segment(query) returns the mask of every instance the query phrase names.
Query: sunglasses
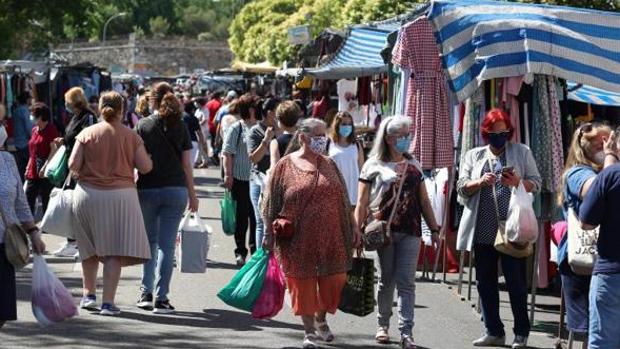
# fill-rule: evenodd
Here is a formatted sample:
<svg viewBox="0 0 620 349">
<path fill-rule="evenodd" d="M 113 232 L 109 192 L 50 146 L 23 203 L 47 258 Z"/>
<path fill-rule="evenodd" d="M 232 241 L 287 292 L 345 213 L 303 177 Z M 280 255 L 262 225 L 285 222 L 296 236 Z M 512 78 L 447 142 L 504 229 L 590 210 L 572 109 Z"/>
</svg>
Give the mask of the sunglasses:
<svg viewBox="0 0 620 349">
<path fill-rule="evenodd" d="M 578 136 L 577 138 L 578 144 L 581 144 L 581 139 L 582 141 L 583 134 L 588 133 L 592 131 L 594 126 L 592 123 L 585 123 L 580 126 L 578 130 L 579 130 Z"/>
</svg>

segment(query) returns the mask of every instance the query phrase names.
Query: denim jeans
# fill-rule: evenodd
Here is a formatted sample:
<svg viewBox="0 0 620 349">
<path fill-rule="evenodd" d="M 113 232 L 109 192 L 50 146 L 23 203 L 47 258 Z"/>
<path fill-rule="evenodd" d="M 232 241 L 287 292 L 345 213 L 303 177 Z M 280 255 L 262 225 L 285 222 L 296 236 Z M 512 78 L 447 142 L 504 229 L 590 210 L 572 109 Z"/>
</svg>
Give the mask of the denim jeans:
<svg viewBox="0 0 620 349">
<path fill-rule="evenodd" d="M 250 196 L 254 210 L 255 217 L 256 221 L 256 244 L 257 248 L 261 248 L 262 244 L 264 232 L 264 224 L 261 213 L 259 203 L 262 191 L 262 188 L 258 181 L 253 179 L 250 182 Z"/>
<path fill-rule="evenodd" d="M 500 259 L 505 280 L 509 295 L 515 325 L 514 330 L 514 335 L 529 336 L 530 326 L 527 310 L 527 299 L 526 258 L 515 258 L 497 251 L 493 245 L 483 244 L 475 244 L 474 249 L 477 287 L 481 303 L 482 314 L 488 336 L 505 336 L 504 326 L 500 317 L 500 307 L 498 277 L 498 259 Z"/>
<path fill-rule="evenodd" d="M 620 348 L 620 274 L 594 274 L 592 278 L 590 289 L 589 300 L 590 304 L 589 341 L 588 345 L 589 349 L 615 349 Z"/>
<path fill-rule="evenodd" d="M 188 203 L 188 190 L 184 187 L 165 187 L 163 188 L 138 190 L 138 193 L 151 251 L 151 259 L 143 267 L 142 291 L 148 293 L 154 293 L 155 273 L 157 269 L 156 300 L 168 300 L 169 286 L 172 275 L 175 255 L 176 239 L 180 222 Z"/>
<path fill-rule="evenodd" d="M 388 246 L 377 250 L 379 261 L 378 310 L 378 326 L 388 328 L 390 323 L 394 298 L 394 292 L 396 287 L 398 295 L 399 329 L 402 336 L 411 336 L 414 323 L 415 289 L 415 281 L 417 265 L 421 244 L 421 238 L 412 235 L 400 233 L 392 233 L 392 243 Z"/>
</svg>

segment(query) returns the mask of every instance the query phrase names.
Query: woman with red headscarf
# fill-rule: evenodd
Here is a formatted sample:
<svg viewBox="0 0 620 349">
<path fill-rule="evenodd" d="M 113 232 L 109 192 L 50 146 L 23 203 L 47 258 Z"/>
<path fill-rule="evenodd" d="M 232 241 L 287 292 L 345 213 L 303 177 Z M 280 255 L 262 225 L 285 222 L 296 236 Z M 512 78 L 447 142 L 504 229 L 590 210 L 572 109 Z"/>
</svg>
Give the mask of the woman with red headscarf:
<svg viewBox="0 0 620 349">
<path fill-rule="evenodd" d="M 475 251 L 476 278 L 486 332 L 483 337 L 473 342 L 473 346 L 503 346 L 505 342 L 505 334 L 499 311 L 498 270 L 498 261 L 500 259 L 509 294 L 514 320 L 514 330 L 515 338 L 511 348 L 526 348 L 530 328 L 527 307 L 526 259 L 513 257 L 497 251 L 494 247 L 498 226 L 498 218 L 506 221 L 512 188 L 522 183 L 528 192 L 536 192 L 540 190 L 541 178 L 532 154 L 529 148 L 522 144 L 511 142 L 514 130 L 508 115 L 500 109 L 492 109 L 484 118 L 481 129 L 482 136 L 488 145 L 470 150 L 465 155 L 461 164 L 460 175 L 457 185 L 459 200 L 465 207 L 458 233 L 457 250 Z"/>
</svg>

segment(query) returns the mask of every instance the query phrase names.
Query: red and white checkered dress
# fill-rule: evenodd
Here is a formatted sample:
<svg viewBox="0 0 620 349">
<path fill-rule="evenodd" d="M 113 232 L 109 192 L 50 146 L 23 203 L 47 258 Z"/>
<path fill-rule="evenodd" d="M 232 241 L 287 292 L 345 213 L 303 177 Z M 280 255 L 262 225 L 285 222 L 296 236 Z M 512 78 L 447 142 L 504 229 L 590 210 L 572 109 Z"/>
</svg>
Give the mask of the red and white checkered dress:
<svg viewBox="0 0 620 349">
<path fill-rule="evenodd" d="M 412 118 L 413 122 L 411 130 L 413 135 L 413 141 L 410 150 L 419 161 L 424 169 L 433 169 L 453 166 L 454 161 L 453 152 L 452 126 L 449 117 L 449 101 L 446 90 L 446 83 L 432 26 L 425 16 L 423 16 L 401 28 L 399 40 L 394 48 L 392 62 L 404 68 L 411 69 L 412 75 L 408 85 L 406 115 Z"/>
</svg>

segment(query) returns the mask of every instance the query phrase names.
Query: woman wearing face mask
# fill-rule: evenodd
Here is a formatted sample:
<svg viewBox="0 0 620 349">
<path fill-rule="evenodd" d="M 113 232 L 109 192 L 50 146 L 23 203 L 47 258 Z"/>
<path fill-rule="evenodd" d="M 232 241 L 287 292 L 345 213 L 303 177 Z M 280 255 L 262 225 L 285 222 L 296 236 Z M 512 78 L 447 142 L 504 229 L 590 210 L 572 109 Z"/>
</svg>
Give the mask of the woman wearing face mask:
<svg viewBox="0 0 620 349">
<path fill-rule="evenodd" d="M 96 113 L 91 109 L 84 92 L 82 88 L 78 87 L 73 87 L 65 93 L 64 97 L 65 101 L 65 109 L 71 118 L 65 130 L 65 134 L 63 138 L 56 138 L 56 146 L 64 145 L 68 156 L 70 155 L 76 142 L 76 138 L 81 131 L 97 122 Z M 58 257 L 75 257 L 78 253 L 76 241 L 72 239 L 68 239 L 66 244 L 52 254 Z M 66 189 L 75 189 L 77 183 L 73 178 Z"/>
<path fill-rule="evenodd" d="M 351 250 L 355 243 L 354 239 L 359 235 L 353 222 L 346 186 L 334 162 L 323 155 L 326 149 L 325 122 L 315 118 L 302 121 L 294 139 L 289 148 L 288 154 L 279 161 L 272 173 L 264 208 L 264 212 L 266 230 L 263 245 L 266 249 L 275 248 L 287 281 L 287 286 L 290 292 L 294 314 L 302 317 L 305 333 L 302 348 L 318 348 L 317 340 L 331 341 L 335 338 L 326 322 L 326 313 L 334 314 L 340 302 L 340 295 L 346 281 L 346 273 L 350 268 Z M 293 223 L 292 235 L 287 236 L 278 231 L 274 231 L 272 223 L 281 221 L 283 218 Z"/>
<path fill-rule="evenodd" d="M 486 330 L 486 334 L 473 342 L 473 346 L 503 346 L 505 342 L 504 327 L 499 314 L 498 261 L 500 259 L 510 298 L 514 319 L 514 330 L 515 338 L 511 348 L 526 348 L 530 327 L 527 311 L 526 258 L 517 258 L 498 252 L 494 247 L 498 226 L 498 214 L 500 220 L 506 220 L 512 189 L 522 183 L 527 192 L 537 192 L 541 185 L 541 178 L 530 149 L 524 145 L 510 142 L 513 132 L 513 128 L 508 115 L 500 109 L 493 109 L 487 113 L 482 123 L 481 129 L 482 137 L 489 145 L 470 150 L 466 153 L 462 162 L 460 175 L 457 185 L 459 200 L 465 207 L 458 233 L 457 242 L 457 250 L 474 250 L 477 286 Z M 496 208 L 496 199 L 499 212 Z"/>
<path fill-rule="evenodd" d="M 563 209 L 564 216 L 568 221 L 568 211 L 570 207 L 578 217 L 582 202 L 599 172 L 604 168 L 614 164 L 618 161 L 616 150 L 615 137 L 611 137 L 611 129 L 606 125 L 586 123 L 580 126 L 574 133 L 569 150 L 562 179 L 562 185 L 558 192 L 558 200 Z M 567 328 L 571 331 L 578 333 L 588 333 L 589 327 L 589 295 L 591 276 L 578 275 L 572 271 L 568 263 L 568 234 L 565 234 L 559 244 L 558 249 L 558 261 L 561 277 L 567 317 Z"/>
<path fill-rule="evenodd" d="M 30 154 L 25 176 L 27 181 L 26 188 L 26 194 L 29 205 L 33 215 L 35 214 L 37 197 L 41 196 L 42 208 L 44 213 L 46 211 L 53 186 L 48 179 L 43 176 L 44 169 L 51 152 L 51 145 L 59 135 L 57 129 L 50 121 L 50 109 L 43 103 L 36 103 L 31 109 L 31 114 L 34 121 L 34 125 L 28 145 Z"/>
<path fill-rule="evenodd" d="M 437 241 L 440 228 L 437 223 L 426 190 L 420 165 L 408 152 L 411 142 L 410 128 L 412 119 L 401 116 L 395 116 L 383 120 L 377 133 L 369 158 L 363 166 L 359 180 L 358 199 L 355 215 L 357 223 L 360 227 L 373 219 L 388 220 L 393 211 L 395 200 L 398 200 L 391 227 L 391 243 L 377 251 L 379 259 L 378 326 L 375 338 L 378 343 L 386 345 L 390 341 L 388 333 L 395 289 L 398 289 L 399 307 L 399 327 L 401 348 L 412 349 L 416 347 L 412 334 L 414 319 L 415 291 L 415 274 L 421 243 L 421 216 L 423 215 L 432 232 L 433 240 Z M 402 183 L 401 195 L 396 198 Z"/>
<path fill-rule="evenodd" d="M 357 202 L 358 184 L 360 170 L 364 163 L 364 153 L 362 148 L 355 138 L 355 129 L 352 116 L 347 112 L 338 112 L 335 116 L 332 125 L 330 137 L 330 141 L 328 145 L 328 156 L 335 162 L 345 181 L 347 188 L 349 198 L 352 206 L 355 206 Z"/>
</svg>

